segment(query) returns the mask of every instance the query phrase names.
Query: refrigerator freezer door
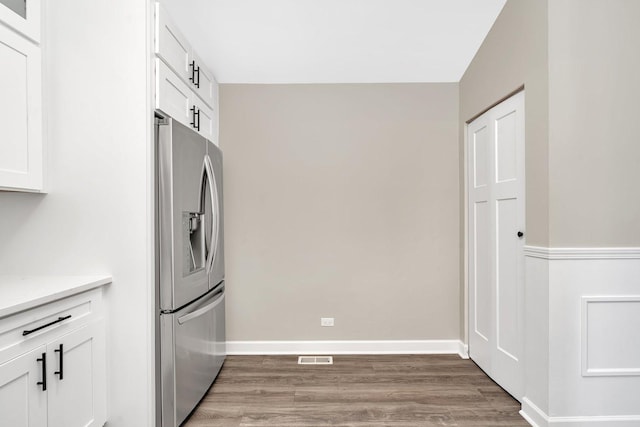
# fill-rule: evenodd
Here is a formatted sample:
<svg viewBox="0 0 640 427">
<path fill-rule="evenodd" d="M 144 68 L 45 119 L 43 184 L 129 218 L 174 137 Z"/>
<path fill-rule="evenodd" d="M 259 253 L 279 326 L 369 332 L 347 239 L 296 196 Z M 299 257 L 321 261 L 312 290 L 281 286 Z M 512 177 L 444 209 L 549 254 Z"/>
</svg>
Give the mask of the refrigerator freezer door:
<svg viewBox="0 0 640 427">
<path fill-rule="evenodd" d="M 209 290 L 209 282 L 206 264 L 204 194 L 206 190 L 205 160 L 206 156 L 206 140 L 188 128 L 169 118 L 168 123 L 158 125 L 159 236 L 160 256 L 160 310 L 174 310 L 201 296 Z"/>
<path fill-rule="evenodd" d="M 209 288 L 212 289 L 225 279 L 224 241 L 223 188 L 223 159 L 221 150 L 211 142 L 207 140 L 207 155 L 209 162 L 213 177 L 212 181 L 216 189 L 215 194 L 218 199 L 209 204 L 212 208 L 212 215 L 205 218 L 206 238 L 206 248 L 214 247 L 215 249 L 210 268 Z"/>
<path fill-rule="evenodd" d="M 226 354 L 224 321 L 225 317 L 225 302 L 224 285 L 202 299 L 195 302 L 172 314 L 161 314 L 161 321 L 162 411 L 162 427 L 176 427 L 180 425 L 203 397 L 221 369 Z"/>
</svg>

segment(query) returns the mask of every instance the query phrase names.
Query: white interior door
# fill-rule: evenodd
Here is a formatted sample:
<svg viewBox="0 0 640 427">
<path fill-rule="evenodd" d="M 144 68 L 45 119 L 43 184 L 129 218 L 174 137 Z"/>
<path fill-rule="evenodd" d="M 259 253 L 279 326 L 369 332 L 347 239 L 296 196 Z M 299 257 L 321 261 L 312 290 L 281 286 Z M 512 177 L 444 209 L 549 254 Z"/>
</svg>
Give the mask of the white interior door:
<svg viewBox="0 0 640 427">
<path fill-rule="evenodd" d="M 469 233 L 468 238 L 469 272 L 469 353 L 471 358 L 492 378 L 519 401 L 524 392 L 523 339 L 524 280 L 524 181 L 524 92 L 520 92 L 490 110 L 469 124 L 467 128 Z"/>
</svg>

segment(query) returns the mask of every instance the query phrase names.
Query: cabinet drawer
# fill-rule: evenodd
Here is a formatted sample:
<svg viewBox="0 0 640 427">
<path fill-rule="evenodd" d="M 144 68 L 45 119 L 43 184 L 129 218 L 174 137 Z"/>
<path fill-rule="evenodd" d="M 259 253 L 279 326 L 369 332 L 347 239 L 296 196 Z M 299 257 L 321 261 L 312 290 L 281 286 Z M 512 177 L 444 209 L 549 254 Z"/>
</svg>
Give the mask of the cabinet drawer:
<svg viewBox="0 0 640 427">
<path fill-rule="evenodd" d="M 100 288 L 66 298 L 12 315 L 0 320 L 0 363 L 10 359 L 48 341 L 54 336 L 58 336 L 80 327 L 101 316 L 102 306 L 102 294 Z"/>
<path fill-rule="evenodd" d="M 217 141 L 217 115 L 198 98 L 192 90 L 160 59 L 156 59 L 156 109 L 160 110 L 167 114 L 179 122 L 195 130 L 208 140 Z M 194 109 L 199 112 L 199 130 L 196 130 L 194 124 Z"/>
</svg>

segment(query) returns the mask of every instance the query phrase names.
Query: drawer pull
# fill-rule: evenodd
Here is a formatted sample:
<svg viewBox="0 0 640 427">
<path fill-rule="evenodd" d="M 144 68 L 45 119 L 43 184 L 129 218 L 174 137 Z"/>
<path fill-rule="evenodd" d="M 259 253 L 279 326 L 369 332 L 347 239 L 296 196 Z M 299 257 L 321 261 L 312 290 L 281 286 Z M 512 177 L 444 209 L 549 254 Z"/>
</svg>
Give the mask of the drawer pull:
<svg viewBox="0 0 640 427">
<path fill-rule="evenodd" d="M 43 325 L 31 330 L 24 330 L 22 334 L 24 336 L 26 336 L 30 334 L 38 331 L 53 325 L 59 323 L 72 317 L 71 315 L 69 315 L 62 317 L 58 317 L 58 319 L 47 324 Z"/>
</svg>

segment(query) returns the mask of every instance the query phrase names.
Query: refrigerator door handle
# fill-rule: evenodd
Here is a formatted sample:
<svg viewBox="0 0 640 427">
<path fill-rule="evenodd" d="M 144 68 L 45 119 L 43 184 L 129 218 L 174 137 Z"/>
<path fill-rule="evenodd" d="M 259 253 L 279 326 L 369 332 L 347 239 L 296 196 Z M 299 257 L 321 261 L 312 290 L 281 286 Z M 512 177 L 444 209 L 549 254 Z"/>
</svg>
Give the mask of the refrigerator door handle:
<svg viewBox="0 0 640 427">
<path fill-rule="evenodd" d="M 204 164 L 209 186 L 212 209 L 212 213 L 214 217 L 213 222 L 210 239 L 211 245 L 211 249 L 208 254 L 208 257 L 206 261 L 207 273 L 210 273 L 213 267 L 213 263 L 215 259 L 218 245 L 219 231 L 219 209 L 217 184 L 211 161 L 209 156 L 205 156 L 205 160 Z"/>
<path fill-rule="evenodd" d="M 224 292 L 219 292 L 221 296 L 217 298 L 210 303 L 205 306 L 185 315 L 178 318 L 177 320 L 179 324 L 183 324 L 187 322 L 203 315 L 217 307 L 217 306 L 223 302 L 225 297 Z"/>
</svg>

